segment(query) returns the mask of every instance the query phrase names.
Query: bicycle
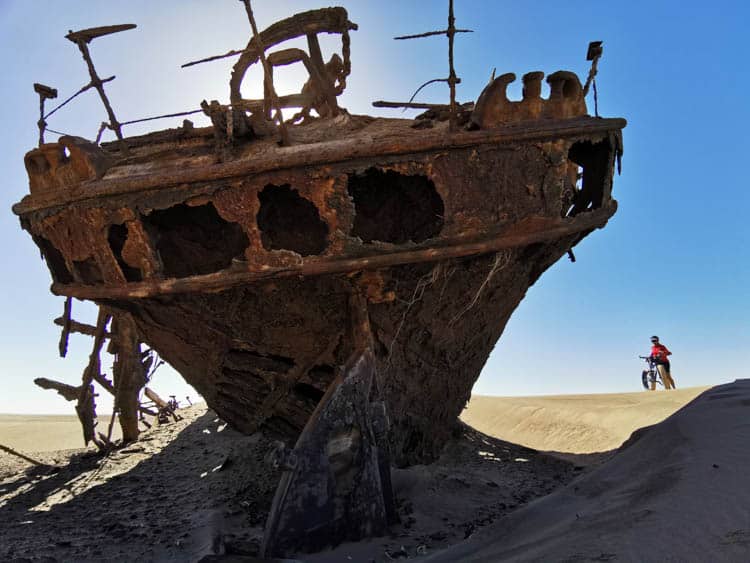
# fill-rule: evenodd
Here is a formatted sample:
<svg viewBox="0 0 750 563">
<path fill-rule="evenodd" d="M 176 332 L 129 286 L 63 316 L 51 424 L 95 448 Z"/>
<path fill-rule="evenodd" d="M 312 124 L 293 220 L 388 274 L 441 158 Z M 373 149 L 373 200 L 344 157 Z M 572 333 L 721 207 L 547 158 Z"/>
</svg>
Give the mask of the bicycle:
<svg viewBox="0 0 750 563">
<path fill-rule="evenodd" d="M 180 408 L 175 395 L 170 395 L 168 401 L 163 400 L 160 396 L 151 389 L 147 387 L 143 390 L 150 401 L 141 403 L 141 406 L 150 409 L 152 414 L 156 419 L 159 424 L 166 424 L 171 417 L 175 422 L 183 419 L 176 411 Z M 146 426 L 150 427 L 150 425 L 143 417 L 142 420 Z"/>
<path fill-rule="evenodd" d="M 656 361 L 649 356 L 639 356 L 639 358 L 645 360 L 648 365 L 648 369 L 642 371 L 641 382 L 645 390 L 655 390 L 657 384 L 664 386 L 661 376 L 657 367 Z"/>
</svg>

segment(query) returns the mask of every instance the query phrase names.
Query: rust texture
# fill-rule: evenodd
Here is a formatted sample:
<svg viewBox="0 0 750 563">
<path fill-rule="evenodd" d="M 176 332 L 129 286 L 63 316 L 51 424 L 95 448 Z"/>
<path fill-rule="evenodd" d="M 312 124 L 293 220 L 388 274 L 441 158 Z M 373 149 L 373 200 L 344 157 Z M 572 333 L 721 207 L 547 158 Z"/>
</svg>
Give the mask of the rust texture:
<svg viewBox="0 0 750 563">
<path fill-rule="evenodd" d="M 250 66 L 261 60 L 265 49 L 291 39 L 299 37 L 307 37 L 309 54 L 297 49 L 268 54 L 269 63 L 281 65 L 302 61 L 308 69 L 312 81 L 302 95 L 304 99 L 301 105 L 298 99 L 286 100 L 282 98 L 276 101 L 283 108 L 288 100 L 290 107 L 315 108 L 323 117 L 333 117 L 339 112 L 335 97 L 343 92 L 351 66 L 349 56 L 349 30 L 356 30 L 357 26 L 348 20 L 347 12 L 342 8 L 327 8 L 301 13 L 276 23 L 260 33 L 255 33 L 233 68 L 230 84 L 230 97 L 232 105 L 239 106 L 249 101 L 243 99 L 240 90 L 243 79 Z M 321 33 L 337 33 L 342 35 L 343 61 L 336 54 L 330 59 L 328 66 L 324 65 L 317 37 Z M 267 91 L 272 87 L 272 81 L 267 73 L 265 86 Z M 270 105 L 264 102 L 264 112 L 270 116 Z"/>
<path fill-rule="evenodd" d="M 42 379 L 37 384 L 76 401 L 86 440 L 108 446 L 111 434 L 95 436 L 94 382 L 113 394 L 125 441 L 136 440 L 143 406 L 137 398 L 158 363 L 156 353 L 174 366 L 220 416 L 244 434 L 264 429 L 282 439 L 275 458 L 284 471 L 268 521 L 262 551 L 271 557 L 383 533 L 395 517 L 389 466 L 432 462 L 441 452 L 480 372 L 513 311 L 544 271 L 595 229 L 605 226 L 618 207 L 611 194 L 614 171 L 621 161 L 624 120 L 588 117 L 584 99 L 602 51 L 598 41 L 589 49 L 593 67 L 585 88 L 574 73 L 560 70 L 547 76 L 549 95 L 543 98 L 543 71 L 523 75 L 523 99 L 511 102 L 505 93 L 515 74 L 495 75 L 474 103 L 456 103 L 453 43 L 457 30 L 451 0 L 447 30 L 449 45 L 449 104 L 379 103 L 386 106 L 424 107 L 428 111 L 413 121 L 351 115 L 337 103 L 351 69 L 349 32 L 357 29 L 342 7 L 300 13 L 258 32 L 249 0 L 243 0 L 253 32 L 246 49 L 225 55 L 239 55 L 230 79 L 230 103 L 202 102 L 211 128 L 184 127 L 124 139 L 91 60 L 86 46 L 93 38 L 133 27 L 113 26 L 69 33 L 89 65 L 91 84 L 100 94 L 119 142 L 102 144 L 64 135 L 57 143 L 43 143 L 44 109 L 40 106 L 40 146 L 25 155 L 30 194 L 13 207 L 44 256 L 53 278 L 52 292 L 67 297 L 59 352 L 64 354 L 70 332 L 94 335 L 93 351 L 79 387 Z M 310 76 L 301 93 L 278 97 L 273 86 L 273 68 L 301 62 Z M 239 88 L 249 67 L 259 61 L 264 67 L 264 99 L 243 100 Z M 71 297 L 93 300 L 101 306 L 96 327 L 71 319 Z M 340 34 L 342 50 L 325 62 L 318 39 L 320 33 Z M 112 382 L 101 374 L 99 355 L 106 337 L 115 356 Z M 175 416 L 171 405 L 145 389 L 160 414 Z M 294 38 L 305 38 L 308 49 L 275 47 Z M 285 122 L 282 108 L 301 108 Z M 40 86 L 40 105 L 53 92 Z"/>
<path fill-rule="evenodd" d="M 138 420 L 139 396 L 140 392 L 146 383 L 146 371 L 141 361 L 140 344 L 136 324 L 130 316 L 121 314 L 115 317 L 113 330 L 117 333 L 117 339 L 113 340 L 115 357 L 115 361 L 113 365 L 113 376 L 115 391 L 115 407 L 118 413 L 124 442 L 129 442 L 137 440 L 139 433 Z"/>
<path fill-rule="evenodd" d="M 534 120 L 545 118 L 569 118 L 585 115 L 587 111 L 582 87 L 579 78 L 574 73 L 566 71 L 558 71 L 548 76 L 546 80 L 550 87 L 550 95 L 546 100 L 541 96 L 544 73 L 538 70 L 523 75 L 523 100 L 515 102 L 507 99 L 507 86 L 516 80 L 515 74 L 507 73 L 493 79 L 480 95 L 470 119 L 472 124 L 480 128 L 486 128 L 512 122 Z"/>
<path fill-rule="evenodd" d="M 420 129 L 412 121 L 349 115 L 335 103 L 350 70 L 348 32 L 357 28 L 340 7 L 299 14 L 255 34 L 235 65 L 230 84 L 231 105 L 205 104 L 215 126 L 169 130 L 102 145 L 71 136 L 39 146 L 24 157 L 31 193 L 13 208 L 43 253 L 53 277 L 55 294 L 91 299 L 123 316 L 117 323 L 130 358 L 140 340 L 147 343 L 180 372 L 224 419 L 246 434 L 264 427 L 292 443 L 304 428 L 357 346 L 349 330 L 352 290 L 364 295 L 371 328 L 374 399 L 382 401 L 389 419 L 388 442 L 395 462 L 402 465 L 434 460 L 451 431 L 490 352 L 514 309 L 542 273 L 592 230 L 603 227 L 616 208 L 611 182 L 622 148 L 623 119 L 595 119 L 587 116 L 583 89 L 577 75 L 562 70 L 548 75 L 549 96 L 542 98 L 543 72 L 525 74 L 522 101 L 508 101 L 505 87 L 516 78 L 508 73 L 493 79 L 474 104 L 460 106 L 467 126 L 458 131 L 435 112 L 422 116 Z M 260 125 L 271 118 L 272 68 L 302 61 L 312 78 L 295 99 L 276 99 L 278 109 L 292 103 L 303 108 L 301 123 L 287 122 L 288 146 L 277 145 L 275 132 Z M 265 55 L 267 97 L 261 101 L 243 100 L 238 90 L 247 69 Z M 343 55 L 324 63 L 316 37 L 321 32 L 342 34 Z M 309 50 L 285 49 L 266 54 L 264 50 L 293 37 L 306 37 Z M 116 375 L 115 385 L 143 386 L 138 366 L 125 366 L 130 382 Z M 68 330 L 93 332 L 101 342 L 105 331 L 63 321 Z M 94 369 L 80 386 L 81 409 L 86 403 Z M 121 402 L 118 406 L 131 425 L 138 407 Z"/>
<path fill-rule="evenodd" d="M 288 439 L 299 433 L 353 346 L 342 327 L 347 326 L 349 285 L 360 284 L 368 296 L 380 388 L 392 422 L 390 437 L 395 459 L 402 464 L 426 461 L 437 455 L 507 319 L 538 276 L 588 231 L 603 226 L 614 211 L 610 185 L 619 142 L 619 120 L 605 124 L 612 129 L 589 132 L 579 117 L 578 131 L 527 140 L 499 136 L 500 128 L 458 133 L 478 144 L 414 151 L 394 141 L 387 154 L 342 161 L 326 152 L 347 147 L 345 138 L 331 147 L 319 142 L 319 165 L 307 154 L 301 166 L 246 174 L 212 159 L 211 136 L 140 144 L 133 138 L 128 158 L 108 146 L 87 151 L 75 149 L 87 144 L 67 140 L 32 151 L 26 158 L 33 192 L 22 220 L 44 252 L 59 294 L 90 298 L 132 314 L 144 339 L 187 378 L 225 419 L 246 433 L 265 425 Z M 304 134 L 340 129 L 355 142 L 359 134 L 391 138 L 421 135 L 406 121 L 351 118 L 339 123 L 331 119 Z M 186 177 L 193 173 L 199 180 L 161 189 L 129 190 L 128 180 L 145 182 L 154 157 L 165 168 L 181 166 Z M 47 169 L 28 165 L 42 156 L 60 154 L 61 147 L 70 147 L 69 161 Z M 287 150 L 254 141 L 244 147 L 247 160 L 257 151 L 264 159 Z M 205 173 L 225 166 L 225 177 L 213 180 Z M 56 204 L 33 209 L 37 193 L 43 198 Z M 118 192 L 107 194 L 107 182 L 118 182 Z M 95 163 L 113 162 L 103 175 Z M 445 124 L 439 123 L 427 133 L 434 136 Z M 582 184 L 576 185 L 578 168 L 583 168 Z M 502 141 L 489 142 L 494 131 Z"/>
</svg>

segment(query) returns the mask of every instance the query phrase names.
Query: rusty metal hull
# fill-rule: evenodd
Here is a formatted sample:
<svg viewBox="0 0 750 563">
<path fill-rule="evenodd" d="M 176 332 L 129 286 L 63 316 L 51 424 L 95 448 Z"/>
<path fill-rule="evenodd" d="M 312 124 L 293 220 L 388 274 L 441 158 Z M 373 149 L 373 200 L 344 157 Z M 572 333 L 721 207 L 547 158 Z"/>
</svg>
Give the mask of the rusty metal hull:
<svg viewBox="0 0 750 563">
<path fill-rule="evenodd" d="M 604 225 L 617 208 L 610 191 L 624 120 L 587 118 L 543 120 L 486 130 L 449 133 L 444 122 L 428 130 L 414 130 L 407 121 L 343 115 L 338 118 L 290 128 L 291 146 L 280 148 L 271 140 L 253 141 L 218 159 L 212 149 L 210 130 L 178 130 L 129 139 L 127 155 L 115 145 L 100 147 L 71 137 L 30 152 L 26 158 L 32 193 L 14 208 L 44 254 L 53 276 L 55 293 L 92 300 L 131 312 L 143 337 L 197 389 L 221 417 L 245 433 L 263 426 L 291 439 L 298 434 L 352 352 L 348 306 L 353 291 L 365 295 L 373 334 L 377 388 L 389 411 L 391 451 L 399 464 L 429 461 L 438 454 L 508 318 L 539 275 L 591 231 Z"/>
</svg>

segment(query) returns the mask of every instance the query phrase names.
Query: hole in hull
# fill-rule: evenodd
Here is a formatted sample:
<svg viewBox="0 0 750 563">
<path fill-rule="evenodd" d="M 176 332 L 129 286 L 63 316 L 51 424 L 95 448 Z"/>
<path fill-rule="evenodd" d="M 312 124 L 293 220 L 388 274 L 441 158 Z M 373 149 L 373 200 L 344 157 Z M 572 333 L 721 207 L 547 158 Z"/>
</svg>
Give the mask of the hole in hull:
<svg viewBox="0 0 750 563">
<path fill-rule="evenodd" d="M 122 256 L 122 252 L 128 235 L 128 229 L 126 225 L 122 224 L 115 224 L 110 226 L 108 234 L 108 242 L 111 249 L 125 278 L 129 282 L 135 282 L 142 281 L 143 277 L 140 269 L 131 266 L 125 262 Z"/>
<path fill-rule="evenodd" d="M 313 203 L 299 195 L 298 191 L 291 188 L 287 183 L 281 186 L 267 185 L 258 195 L 261 206 L 257 216 L 257 223 L 261 233 L 261 241 L 265 250 L 289 250 L 304 256 L 321 254 L 327 246 L 328 226 L 320 217 L 318 210 Z"/>
<path fill-rule="evenodd" d="M 610 152 L 611 148 L 607 141 L 602 141 L 598 143 L 593 143 L 589 141 L 579 141 L 570 147 L 568 157 L 569 161 L 581 168 L 581 184 L 580 189 L 575 189 L 571 199 L 571 206 L 567 214 L 569 217 L 588 210 L 600 208 L 603 202 L 605 183 L 608 177 Z"/>
<path fill-rule="evenodd" d="M 418 243 L 437 236 L 443 227 L 444 204 L 433 183 L 425 176 L 418 175 L 408 176 L 392 171 L 382 171 L 371 167 L 362 174 L 349 176 L 348 191 L 353 201 L 356 213 L 351 234 L 366 243 L 376 241 L 400 244 L 410 241 Z"/>
<path fill-rule="evenodd" d="M 143 218 L 144 224 L 155 241 L 155 245 L 163 265 L 163 273 L 169 277 L 184 277 L 207 274 L 222 270 L 230 266 L 234 258 L 242 256 L 249 243 L 247 236 L 240 225 L 228 222 L 221 217 L 212 203 L 206 205 L 191 207 L 184 204 L 179 204 L 164 210 L 156 210 Z"/>
</svg>

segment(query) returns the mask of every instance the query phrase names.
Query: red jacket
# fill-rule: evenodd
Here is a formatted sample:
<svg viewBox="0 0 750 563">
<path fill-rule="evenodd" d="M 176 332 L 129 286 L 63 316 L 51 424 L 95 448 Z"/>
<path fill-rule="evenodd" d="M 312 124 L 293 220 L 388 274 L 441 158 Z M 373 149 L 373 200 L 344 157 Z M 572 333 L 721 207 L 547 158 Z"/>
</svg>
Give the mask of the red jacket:
<svg viewBox="0 0 750 563">
<path fill-rule="evenodd" d="M 657 343 L 652 346 L 651 353 L 651 357 L 660 362 L 668 362 L 668 357 L 671 353 L 663 344 Z"/>
</svg>

